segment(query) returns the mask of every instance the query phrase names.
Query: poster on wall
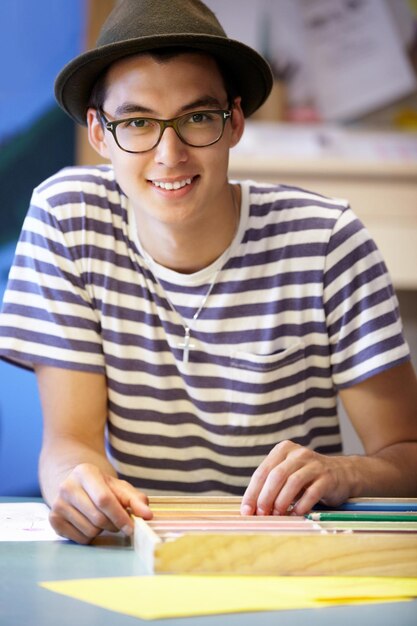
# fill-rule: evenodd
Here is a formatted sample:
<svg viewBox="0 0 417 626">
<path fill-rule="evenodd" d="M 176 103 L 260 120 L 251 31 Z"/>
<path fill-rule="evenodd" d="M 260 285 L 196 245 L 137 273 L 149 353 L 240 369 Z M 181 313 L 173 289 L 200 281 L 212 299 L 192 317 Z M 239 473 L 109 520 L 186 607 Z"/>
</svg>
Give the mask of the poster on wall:
<svg viewBox="0 0 417 626">
<path fill-rule="evenodd" d="M 229 36 L 239 39 L 254 47 L 268 59 L 277 80 L 285 84 L 287 109 L 283 117 L 278 110 L 275 120 L 344 122 L 353 120 L 391 104 L 417 91 L 416 74 L 410 59 L 410 49 L 417 49 L 417 3 L 406 0 L 259 0 L 255 3 L 251 0 L 206 0 L 224 25 Z M 237 10 L 240 17 L 236 21 Z"/>
<path fill-rule="evenodd" d="M 389 104 L 413 92 L 417 86 L 415 75 L 410 61 L 407 56 L 400 33 L 395 24 L 387 3 L 376 0 L 298 0 L 304 29 L 307 66 L 311 73 L 311 83 L 315 101 L 322 118 L 326 120 L 343 120 L 357 117 Z"/>
</svg>

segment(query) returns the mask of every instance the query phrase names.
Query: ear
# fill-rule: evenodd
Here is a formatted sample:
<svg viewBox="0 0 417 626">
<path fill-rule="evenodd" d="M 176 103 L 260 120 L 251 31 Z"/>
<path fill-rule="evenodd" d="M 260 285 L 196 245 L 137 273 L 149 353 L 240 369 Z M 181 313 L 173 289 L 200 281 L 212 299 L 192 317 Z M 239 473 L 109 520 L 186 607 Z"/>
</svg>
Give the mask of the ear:
<svg viewBox="0 0 417 626">
<path fill-rule="evenodd" d="M 88 135 L 88 139 L 90 144 L 96 151 L 99 155 L 106 159 L 110 159 L 109 152 L 106 140 L 106 134 L 104 129 L 100 121 L 97 116 L 97 112 L 96 109 L 90 108 L 87 112 Z"/>
<path fill-rule="evenodd" d="M 245 124 L 245 119 L 244 114 L 241 107 L 241 97 L 234 98 L 231 121 L 232 133 L 231 138 L 230 147 L 234 147 L 239 142 L 244 130 Z"/>
</svg>

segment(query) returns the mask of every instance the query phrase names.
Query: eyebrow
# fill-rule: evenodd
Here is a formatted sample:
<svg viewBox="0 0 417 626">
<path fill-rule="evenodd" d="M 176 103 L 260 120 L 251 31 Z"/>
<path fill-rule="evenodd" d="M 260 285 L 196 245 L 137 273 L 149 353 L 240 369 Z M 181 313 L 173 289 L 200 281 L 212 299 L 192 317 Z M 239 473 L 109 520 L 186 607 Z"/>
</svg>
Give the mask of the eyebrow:
<svg viewBox="0 0 417 626">
<path fill-rule="evenodd" d="M 114 115 L 117 117 L 125 115 L 156 115 L 155 111 L 137 103 L 130 102 L 126 102 L 116 108 Z M 222 108 L 221 104 L 218 99 L 210 96 L 204 96 L 182 106 L 178 111 L 179 114 L 198 108 Z"/>
</svg>

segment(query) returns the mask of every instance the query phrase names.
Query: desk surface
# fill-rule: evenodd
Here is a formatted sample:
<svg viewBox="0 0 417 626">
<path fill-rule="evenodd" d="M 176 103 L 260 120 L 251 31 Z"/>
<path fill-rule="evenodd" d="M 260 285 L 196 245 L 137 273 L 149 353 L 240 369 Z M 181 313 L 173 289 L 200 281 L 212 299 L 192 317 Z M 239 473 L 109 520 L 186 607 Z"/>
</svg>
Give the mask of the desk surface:
<svg viewBox="0 0 417 626">
<path fill-rule="evenodd" d="M 104 541 L 93 546 L 82 546 L 67 542 L 0 542 L 0 625 L 5 626 L 26 626 L 30 624 L 38 626 L 72 626 L 79 623 L 83 626 L 127 626 L 140 623 L 158 626 L 254 626 L 301 626 L 305 625 L 312 626 L 351 626 L 355 624 L 366 624 L 370 626 L 415 626 L 417 614 L 417 600 L 411 602 L 339 607 L 322 609 L 225 615 L 186 619 L 158 620 L 147 622 L 128 616 L 114 613 L 41 588 L 38 583 L 42 581 L 95 577 L 132 576 L 141 574 L 137 557 L 131 547 L 119 541 Z"/>
</svg>

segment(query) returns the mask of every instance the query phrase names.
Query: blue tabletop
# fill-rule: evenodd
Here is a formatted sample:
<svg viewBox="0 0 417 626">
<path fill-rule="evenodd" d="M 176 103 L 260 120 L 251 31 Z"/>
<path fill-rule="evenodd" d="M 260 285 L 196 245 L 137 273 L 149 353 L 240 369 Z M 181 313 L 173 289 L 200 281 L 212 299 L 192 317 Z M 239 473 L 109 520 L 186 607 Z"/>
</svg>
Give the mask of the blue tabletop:
<svg viewBox="0 0 417 626">
<path fill-rule="evenodd" d="M 196 618 L 146 621 L 109 611 L 41 588 L 38 583 L 44 581 L 94 577 L 134 576 L 141 574 L 139 563 L 133 548 L 121 537 L 104 537 L 94 545 L 82 546 L 67 541 L 47 542 L 0 542 L 0 626 L 73 626 L 77 624 L 81 626 L 126 626 L 140 623 L 158 626 L 299 626 L 349 626 L 353 624 L 371 626 L 417 626 L 417 601 L 398 603 L 376 604 L 356 606 L 341 606 L 319 609 L 211 616 Z"/>
</svg>

